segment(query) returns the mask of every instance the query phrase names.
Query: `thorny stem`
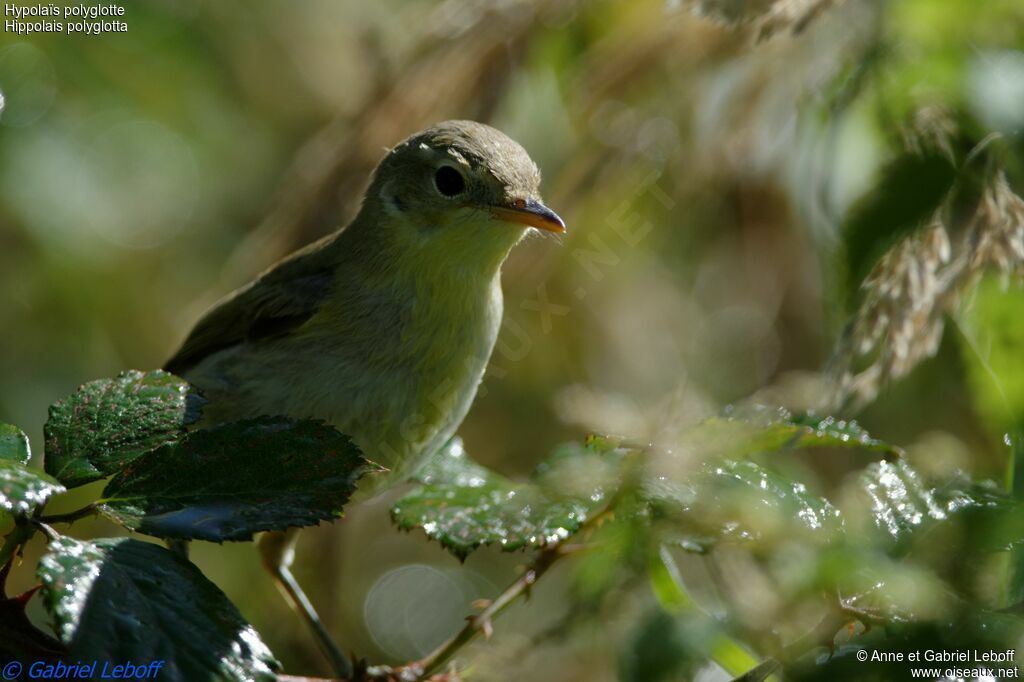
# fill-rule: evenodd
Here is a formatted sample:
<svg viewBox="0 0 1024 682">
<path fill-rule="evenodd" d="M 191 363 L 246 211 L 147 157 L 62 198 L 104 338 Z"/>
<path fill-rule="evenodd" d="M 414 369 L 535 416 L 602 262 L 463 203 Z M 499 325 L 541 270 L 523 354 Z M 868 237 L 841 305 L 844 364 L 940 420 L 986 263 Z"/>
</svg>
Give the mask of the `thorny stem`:
<svg viewBox="0 0 1024 682">
<path fill-rule="evenodd" d="M 3 540 L 0 550 L 0 599 L 4 596 L 4 586 L 14 558 L 18 552 L 31 538 L 37 530 L 42 530 L 51 541 L 60 535 L 47 524 L 55 522 L 72 522 L 77 519 L 95 513 L 95 505 L 91 504 L 86 507 L 66 514 L 60 514 L 45 516 L 41 514 L 41 508 L 37 509 L 33 517 L 16 519 L 14 528 Z"/>
<path fill-rule="evenodd" d="M 544 549 L 533 563 L 493 601 L 479 614 L 469 617 L 463 629 L 433 652 L 413 665 L 420 679 L 425 678 L 440 669 L 456 652 L 482 632 L 489 635 L 492 619 L 502 612 L 518 598 L 528 593 L 533 584 L 561 558 L 571 553 L 563 552 L 560 545 Z"/>
<path fill-rule="evenodd" d="M 18 520 L 13 530 L 4 539 L 3 545 L 0 548 L 0 591 L 2 591 L 3 583 L 3 579 L 19 548 L 27 542 L 31 537 L 35 530 L 27 521 L 22 520 Z"/>
<path fill-rule="evenodd" d="M 96 504 L 92 503 L 82 508 L 71 512 L 61 514 L 45 515 L 40 516 L 36 519 L 43 523 L 51 524 L 54 523 L 71 523 L 82 518 L 92 515 L 96 513 Z"/>
<path fill-rule="evenodd" d="M 33 519 L 32 522 L 35 527 L 42 531 L 47 537 L 49 541 L 54 541 L 60 538 L 62 536 L 46 523 L 38 519 Z"/>
<path fill-rule="evenodd" d="M 3 597 L 5 593 L 3 589 L 14 558 L 18 552 L 31 538 L 37 529 L 43 531 L 51 541 L 59 535 L 45 522 L 60 521 L 72 516 L 77 518 L 93 511 L 93 504 L 85 509 L 63 515 L 57 515 L 46 517 L 41 515 L 41 508 L 37 509 L 34 516 L 30 518 L 16 518 L 14 529 L 4 538 L 3 543 L 0 547 L 0 597 Z M 66 520 L 74 520 L 72 517 Z"/>
<path fill-rule="evenodd" d="M 420 661 L 412 664 L 408 669 L 416 674 L 416 679 L 425 679 L 438 670 L 462 648 L 480 634 L 490 635 L 493 619 L 521 596 L 528 595 L 531 588 L 559 559 L 575 554 L 586 546 L 577 544 L 569 544 L 567 538 L 560 543 L 545 548 L 525 571 L 480 613 L 467 618 L 467 624 L 454 636 Z M 628 485 L 628 481 L 611 498 L 602 511 L 586 519 L 571 537 L 579 537 L 604 521 L 614 509 L 624 490 Z"/>
</svg>

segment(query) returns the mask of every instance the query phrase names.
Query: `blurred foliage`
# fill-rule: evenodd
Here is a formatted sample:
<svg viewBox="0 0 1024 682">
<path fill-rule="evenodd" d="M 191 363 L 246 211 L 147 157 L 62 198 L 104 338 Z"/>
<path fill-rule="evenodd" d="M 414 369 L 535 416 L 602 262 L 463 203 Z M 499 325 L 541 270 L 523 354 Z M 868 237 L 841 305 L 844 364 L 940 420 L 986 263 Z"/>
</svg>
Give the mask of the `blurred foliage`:
<svg viewBox="0 0 1024 682">
<path fill-rule="evenodd" d="M 128 33 L 101 37 L 0 34 L 0 389 L 0 421 L 20 425 L 39 444 L 49 404 L 84 382 L 135 367 L 159 367 L 206 306 L 290 250 L 345 222 L 383 148 L 434 121 L 455 116 L 490 121 L 523 143 L 544 170 L 546 199 L 570 224 L 563 245 L 535 238 L 517 249 L 505 268 L 506 322 L 484 389 L 461 431 L 468 452 L 515 487 L 557 443 L 591 432 L 624 434 L 626 446 L 653 443 L 654 482 L 704 480 L 712 451 L 695 435 L 726 403 L 785 405 L 800 415 L 829 401 L 825 367 L 837 348 L 857 355 L 854 371 L 872 368 L 908 342 L 913 362 L 874 384 L 857 420 L 880 441 L 905 446 L 908 470 L 890 455 L 828 444 L 764 456 L 783 442 L 755 437 L 723 472 L 750 474 L 705 500 L 719 520 L 758 530 L 766 542 L 710 542 L 711 526 L 687 534 L 652 532 L 648 517 L 685 520 L 687 505 L 641 504 L 588 530 L 601 549 L 562 561 L 495 625 L 495 637 L 460 653 L 476 679 L 717 679 L 743 673 L 767 656 L 780 660 L 787 678 L 894 679 L 907 668 L 860 665 L 855 650 L 987 647 L 1019 642 L 1019 510 L 1021 457 L 1020 270 L 973 271 L 979 232 L 977 201 L 1000 171 L 1014 194 L 1024 194 L 1024 6 L 1017 0 L 768 0 L 746 3 L 725 0 L 356 2 L 146 0 L 127 4 Z M 451 622 L 432 616 L 496 595 L 524 557 L 479 549 L 460 568 L 439 546 L 388 530 L 387 498 L 348 508 L 346 521 L 303 536 L 298 572 L 333 633 L 372 660 L 399 662 L 424 655 L 451 635 Z M 937 207 L 966 276 L 929 310 L 954 325 L 927 326 L 913 296 L 898 297 L 907 329 L 883 334 L 865 355 L 846 321 L 866 297 L 859 283 Z M 255 627 L 288 670 L 327 672 L 246 545 L 197 546 L 192 557 Z M 824 542 L 792 529 L 792 508 L 757 494 L 762 483 L 773 492 L 797 485 L 842 513 L 845 540 Z M 99 494 L 87 485 L 52 503 L 54 513 L 78 508 Z M 107 521 L 86 521 L 82 533 L 110 536 L 120 531 Z M 15 593 L 33 587 L 32 576 L 17 570 L 9 580 Z M 414 569 L 419 579 L 390 595 L 400 571 Z M 32 600 L 28 615 L 39 625 L 49 619 Z M 43 552 L 38 538 L 26 548 L 26 564 Z M 1005 479 L 1006 495 L 983 481 Z M 840 403 L 835 422 L 855 416 Z"/>
</svg>

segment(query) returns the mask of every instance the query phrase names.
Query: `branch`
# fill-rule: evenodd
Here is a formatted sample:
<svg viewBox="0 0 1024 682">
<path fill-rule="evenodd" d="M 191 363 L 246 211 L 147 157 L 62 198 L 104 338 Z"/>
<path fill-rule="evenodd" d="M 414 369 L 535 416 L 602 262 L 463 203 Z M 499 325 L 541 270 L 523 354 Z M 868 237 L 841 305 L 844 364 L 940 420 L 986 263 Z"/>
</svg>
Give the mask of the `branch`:
<svg viewBox="0 0 1024 682">
<path fill-rule="evenodd" d="M 14 529 L 6 536 L 0 549 L 0 598 L 6 595 L 4 588 L 7 575 L 18 551 L 32 536 L 35 530 L 29 523 L 23 520 L 17 520 Z"/>
<path fill-rule="evenodd" d="M 42 515 L 37 518 L 38 521 L 48 524 L 57 523 L 71 523 L 82 518 L 92 515 L 96 513 L 96 503 L 91 503 L 85 507 L 68 513 L 48 515 Z"/>
<path fill-rule="evenodd" d="M 542 551 L 528 569 L 508 587 L 480 613 L 467 619 L 467 623 L 462 630 L 428 656 L 408 667 L 417 674 L 417 679 L 421 679 L 434 673 L 460 649 L 482 632 L 488 639 L 492 630 L 492 619 L 502 612 L 519 597 L 528 593 L 533 584 L 553 565 L 567 553 L 560 551 L 560 546 L 553 546 Z"/>
</svg>

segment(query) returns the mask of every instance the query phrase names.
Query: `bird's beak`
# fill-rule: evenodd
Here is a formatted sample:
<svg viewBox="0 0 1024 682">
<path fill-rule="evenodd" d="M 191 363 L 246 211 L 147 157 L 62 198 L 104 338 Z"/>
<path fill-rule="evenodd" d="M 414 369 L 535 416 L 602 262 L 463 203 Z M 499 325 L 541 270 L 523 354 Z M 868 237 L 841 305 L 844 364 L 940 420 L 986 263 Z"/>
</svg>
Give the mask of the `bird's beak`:
<svg viewBox="0 0 1024 682">
<path fill-rule="evenodd" d="M 522 224 L 546 231 L 557 233 L 566 233 L 566 227 L 564 221 L 553 211 L 536 200 L 528 200 L 518 199 L 510 206 L 497 206 L 491 208 L 492 216 L 497 220 Z"/>
</svg>

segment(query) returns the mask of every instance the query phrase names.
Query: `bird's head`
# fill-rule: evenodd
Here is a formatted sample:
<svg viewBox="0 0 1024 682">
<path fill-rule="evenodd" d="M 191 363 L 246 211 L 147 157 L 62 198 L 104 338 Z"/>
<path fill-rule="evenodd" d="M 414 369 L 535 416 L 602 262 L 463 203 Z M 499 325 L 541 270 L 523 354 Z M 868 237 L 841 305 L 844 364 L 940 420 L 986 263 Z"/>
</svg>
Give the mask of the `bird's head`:
<svg viewBox="0 0 1024 682">
<path fill-rule="evenodd" d="M 503 133 L 487 125 L 469 121 L 447 121 L 411 136 L 392 149 L 377 167 L 363 207 L 377 216 L 374 229 L 388 231 L 387 239 L 425 257 L 432 255 L 456 260 L 502 258 L 529 228 L 558 233 L 565 232 L 565 225 L 559 216 L 541 202 L 539 191 L 540 175 L 536 165 L 520 145 Z"/>
</svg>

